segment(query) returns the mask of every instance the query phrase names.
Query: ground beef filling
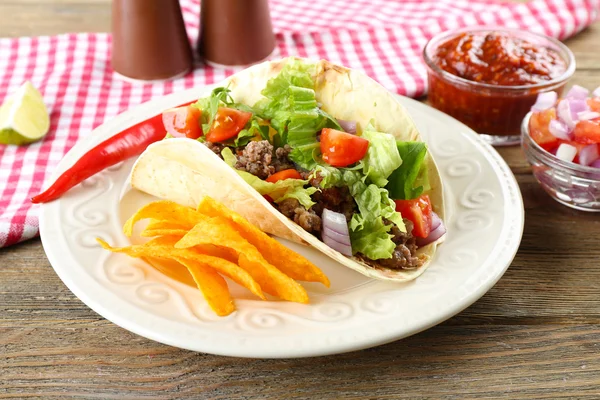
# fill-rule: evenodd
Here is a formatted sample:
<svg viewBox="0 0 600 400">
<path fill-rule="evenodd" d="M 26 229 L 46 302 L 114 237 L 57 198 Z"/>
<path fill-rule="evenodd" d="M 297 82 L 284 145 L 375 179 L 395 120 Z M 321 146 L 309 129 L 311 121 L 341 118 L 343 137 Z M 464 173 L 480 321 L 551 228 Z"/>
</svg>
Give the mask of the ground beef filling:
<svg viewBox="0 0 600 400">
<path fill-rule="evenodd" d="M 273 174 L 282 170 L 293 168 L 295 167 L 288 157 L 292 147 L 288 145 L 274 150 L 273 145 L 266 140 L 260 141 L 252 141 L 241 151 L 237 155 L 237 161 L 235 165 L 235 169 L 246 171 L 262 179 L 266 179 Z"/>
<path fill-rule="evenodd" d="M 218 143 L 213 143 L 206 141 L 205 140 L 204 145 L 207 147 L 214 153 L 220 157 L 221 158 L 223 158 L 221 154 L 222 150 L 226 147 L 224 144 Z"/>
<path fill-rule="evenodd" d="M 415 269 L 421 267 L 424 261 L 424 260 L 415 256 L 417 248 L 416 239 L 412 234 L 413 224 L 410 220 L 404 219 L 404 221 L 406 228 L 406 232 L 401 232 L 399 228 L 393 223 L 390 232 L 393 236 L 392 240 L 396 245 L 391 258 L 378 260 L 377 264 L 394 270 L 411 269 Z"/>
<path fill-rule="evenodd" d="M 356 205 L 351 195 L 346 187 L 340 188 L 332 187 L 315 193 L 310 197 L 317 203 L 310 208 L 308 210 L 298 202 L 298 200 L 292 198 L 284 200 L 276 205 L 281 213 L 293 220 L 304 229 L 308 232 L 320 238 L 320 233 L 322 229 L 322 221 L 320 216 L 325 208 L 337 212 L 343 213 L 349 222 L 356 209 Z"/>
<path fill-rule="evenodd" d="M 317 203 L 307 210 L 297 200 L 292 198 L 286 199 L 275 205 L 281 213 L 295 222 L 308 232 L 320 238 L 322 229 L 322 220 L 320 216 L 325 208 L 344 214 L 348 222 L 357 210 L 356 204 L 347 187 L 335 187 L 324 189 L 319 188 L 322 178 L 318 175 L 310 178 L 311 185 L 320 189 L 310 197 Z M 246 171 L 262 179 L 266 179 L 276 172 L 296 167 L 289 159 L 290 145 L 276 149 L 267 140 L 262 141 L 252 141 L 242 150 L 237 152 L 236 169 Z M 415 256 L 417 248 L 416 239 L 412 234 L 413 224 L 408 220 L 404 220 L 407 232 L 401 232 L 399 228 L 390 221 L 383 221 L 392 225 L 390 233 L 396 246 L 390 259 L 371 260 L 360 254 L 356 255 L 373 268 L 382 267 L 397 270 L 418 268 L 423 265 L 423 260 Z M 213 152 L 219 155 L 225 145 L 206 143 Z M 301 175 L 305 180 L 310 177 L 310 173 L 302 170 Z"/>
</svg>

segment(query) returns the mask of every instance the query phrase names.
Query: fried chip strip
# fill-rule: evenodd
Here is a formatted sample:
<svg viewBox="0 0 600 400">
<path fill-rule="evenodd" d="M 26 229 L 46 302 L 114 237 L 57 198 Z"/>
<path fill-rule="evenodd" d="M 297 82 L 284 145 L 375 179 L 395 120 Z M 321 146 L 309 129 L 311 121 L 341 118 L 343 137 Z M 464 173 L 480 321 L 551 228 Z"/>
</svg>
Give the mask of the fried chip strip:
<svg viewBox="0 0 600 400">
<path fill-rule="evenodd" d="M 169 236 L 177 236 L 182 237 L 189 231 L 182 229 L 151 229 L 145 228 L 140 234 L 141 237 L 146 237 Z"/>
<path fill-rule="evenodd" d="M 181 260 L 186 260 L 190 261 L 194 264 L 199 263 L 212 268 L 216 271 L 223 274 L 242 286 L 246 288 L 261 299 L 265 299 L 260 286 L 252 276 L 245 270 L 239 266 L 224 257 L 232 258 L 231 252 L 214 246 L 201 246 L 191 249 L 177 249 L 172 246 L 181 238 L 177 237 L 160 237 L 151 240 L 141 245 L 135 245 L 119 248 L 111 246 L 99 238 L 97 240 L 104 249 L 114 252 L 123 253 L 135 258 L 149 257 L 173 260 L 178 262 L 187 267 L 189 266 Z M 207 254 L 202 254 L 198 252 L 200 249 Z"/>
<path fill-rule="evenodd" d="M 139 209 L 133 216 L 128 219 L 123 228 L 124 234 L 129 237 L 133 235 L 133 227 L 139 220 L 150 218 L 158 220 L 162 220 L 173 221 L 188 230 L 198 223 L 206 219 L 206 216 L 191 208 L 182 206 L 174 202 L 165 200 L 150 203 Z"/>
<path fill-rule="evenodd" d="M 227 282 L 216 272 L 212 269 L 200 263 L 188 262 L 186 266 L 210 307 L 218 316 L 227 316 L 236 310 L 233 299 L 228 289 Z"/>
<path fill-rule="evenodd" d="M 169 236 L 183 236 L 187 233 L 188 229 L 185 224 L 175 222 L 166 220 L 160 220 L 152 219 L 147 225 L 140 235 L 142 237 Z"/>
<path fill-rule="evenodd" d="M 179 281 L 193 287 L 197 287 L 197 286 L 193 278 L 187 268 L 176 261 L 169 259 L 154 257 L 144 256 L 146 257 L 139 257 L 147 262 L 154 268 L 165 275 L 177 281 Z"/>
<path fill-rule="evenodd" d="M 326 275 L 317 267 L 305 258 L 296 253 L 269 236 L 253 225 L 240 215 L 233 211 L 228 209 L 220 203 L 206 195 L 198 206 L 198 211 L 207 216 L 213 217 L 222 216 L 228 219 L 240 233 L 242 237 L 255 246 L 268 262 L 274 265 L 280 270 L 293 279 L 311 282 L 319 282 L 329 288 L 330 282 Z"/>
<path fill-rule="evenodd" d="M 146 227 L 146 229 L 154 230 L 155 229 L 187 229 L 187 228 L 186 224 L 174 222 L 174 221 L 154 219 L 151 219 L 148 223 Z"/>
<path fill-rule="evenodd" d="M 302 303 L 308 303 L 308 295 L 302 286 L 264 259 L 256 247 L 251 244 L 246 240 L 229 224 L 227 219 L 223 217 L 215 217 L 199 223 L 175 244 L 175 248 L 189 248 L 199 245 L 217 243 L 221 246 L 230 248 L 236 251 L 239 257 L 238 263 L 240 267 L 246 270 L 259 284 L 264 291 L 282 299 Z"/>
</svg>

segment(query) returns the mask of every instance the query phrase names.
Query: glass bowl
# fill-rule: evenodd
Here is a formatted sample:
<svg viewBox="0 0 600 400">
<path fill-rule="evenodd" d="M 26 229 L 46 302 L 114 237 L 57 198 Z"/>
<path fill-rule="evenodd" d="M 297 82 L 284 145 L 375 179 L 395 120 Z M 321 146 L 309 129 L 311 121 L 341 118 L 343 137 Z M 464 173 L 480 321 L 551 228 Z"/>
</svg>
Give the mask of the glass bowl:
<svg viewBox="0 0 600 400">
<path fill-rule="evenodd" d="M 424 48 L 423 57 L 427 67 L 428 77 L 428 100 L 432 106 L 464 123 L 480 134 L 484 140 L 493 145 L 512 145 L 520 143 L 520 128 L 522 120 L 535 102 L 539 93 L 551 91 L 556 91 L 560 97 L 566 83 L 575 71 L 575 60 L 571 51 L 559 41 L 545 35 L 514 29 L 495 27 L 481 27 L 479 28 L 465 28 L 442 32 L 431 39 Z M 513 86 L 503 86 L 472 81 L 452 74 L 439 67 L 435 61 L 436 50 L 442 44 L 463 33 L 491 33 L 493 32 L 509 35 L 555 51 L 562 57 L 566 65 L 566 70 L 557 78 L 541 83 Z"/>
<path fill-rule="evenodd" d="M 529 136 L 529 127 L 530 111 L 522 121 L 521 130 L 522 147 L 533 170 L 533 174 L 542 187 L 552 198 L 565 205 L 575 209 L 585 211 L 600 212 L 600 169 L 580 165 L 575 163 L 563 161 L 541 147 Z"/>
</svg>

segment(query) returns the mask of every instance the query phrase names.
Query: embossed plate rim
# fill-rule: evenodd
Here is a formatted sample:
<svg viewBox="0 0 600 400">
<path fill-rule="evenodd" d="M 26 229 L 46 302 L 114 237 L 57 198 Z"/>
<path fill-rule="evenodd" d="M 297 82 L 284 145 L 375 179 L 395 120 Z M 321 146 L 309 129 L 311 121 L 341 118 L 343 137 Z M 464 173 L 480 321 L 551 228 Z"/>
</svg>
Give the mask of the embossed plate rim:
<svg viewBox="0 0 600 400">
<path fill-rule="evenodd" d="M 89 283 L 89 276 L 72 256 L 58 224 L 51 218 L 60 215 L 60 205 L 68 201 L 70 193 L 59 201 L 42 206 L 40 218 L 40 231 L 43 245 L 50 261 L 58 275 L 74 294 L 96 312 L 120 326 L 142 336 L 167 344 L 196 351 L 232 356 L 273 358 L 314 356 L 339 353 L 371 347 L 406 337 L 433 326 L 458 313 L 481 297 L 499 280 L 514 258 L 523 232 L 524 212 L 520 192 L 515 179 L 507 165 L 493 148 L 479 139 L 476 134 L 452 118 L 414 100 L 398 96 L 401 102 L 418 114 L 425 113 L 432 118 L 441 120 L 460 131 L 465 140 L 470 141 L 490 164 L 494 172 L 507 187 L 503 191 L 503 206 L 510 202 L 512 207 L 504 213 L 501 236 L 511 233 L 504 243 L 497 243 L 489 255 L 499 255 L 492 263 L 489 256 L 481 265 L 486 267 L 485 275 L 472 276 L 453 292 L 449 303 L 423 314 L 404 321 L 405 326 L 389 320 L 385 332 L 374 327 L 364 327 L 363 331 L 344 335 L 336 334 L 332 336 L 316 331 L 299 338 L 291 339 L 271 332 L 263 334 L 250 333 L 241 338 L 236 335 L 211 335 L 211 326 L 191 326 L 171 321 L 169 329 L 164 330 L 164 320 L 158 316 L 141 313 L 138 308 L 113 296 L 107 296 L 108 289 Z M 75 146 L 60 163 L 52 179 L 65 169 L 84 151 L 105 138 L 108 133 L 117 131 L 120 126 L 132 124 L 169 107 L 195 99 L 211 87 L 201 87 L 177 93 L 145 103 L 114 118 L 96 129 L 103 134 L 90 135 Z M 223 343 L 226 339 L 234 339 L 232 343 Z"/>
</svg>

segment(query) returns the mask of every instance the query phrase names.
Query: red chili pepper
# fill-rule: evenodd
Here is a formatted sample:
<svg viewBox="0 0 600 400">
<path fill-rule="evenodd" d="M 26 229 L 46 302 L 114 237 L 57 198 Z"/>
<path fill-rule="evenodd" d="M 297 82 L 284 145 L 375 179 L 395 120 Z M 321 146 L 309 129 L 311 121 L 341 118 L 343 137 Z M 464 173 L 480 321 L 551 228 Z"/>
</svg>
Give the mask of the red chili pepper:
<svg viewBox="0 0 600 400">
<path fill-rule="evenodd" d="M 57 199 L 70 189 L 86 179 L 107 168 L 131 157 L 141 154 L 150 144 L 164 139 L 166 132 L 162 120 L 162 113 L 128 128 L 94 147 L 85 154 L 70 168 L 66 171 L 45 191 L 32 198 L 32 203 L 44 203 Z"/>
</svg>

